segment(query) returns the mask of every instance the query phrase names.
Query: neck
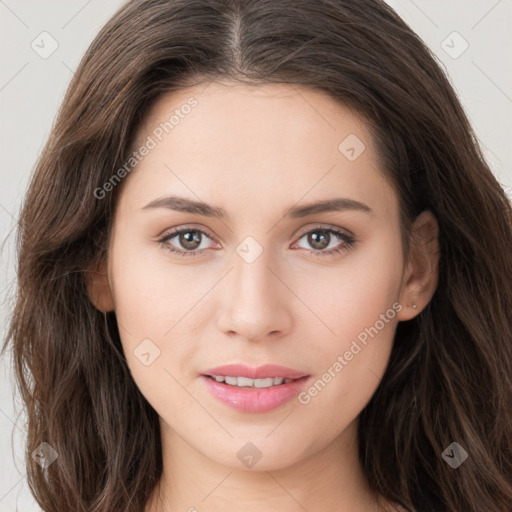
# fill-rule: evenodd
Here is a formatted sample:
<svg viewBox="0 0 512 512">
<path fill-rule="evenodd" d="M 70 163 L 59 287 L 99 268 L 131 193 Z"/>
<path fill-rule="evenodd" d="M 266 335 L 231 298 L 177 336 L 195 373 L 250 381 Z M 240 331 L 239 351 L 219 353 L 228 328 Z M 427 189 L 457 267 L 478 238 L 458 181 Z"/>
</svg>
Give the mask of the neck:
<svg viewBox="0 0 512 512">
<path fill-rule="evenodd" d="M 348 426 L 339 437 L 323 448 L 310 447 L 311 455 L 297 453 L 296 462 L 286 467 L 281 467 L 276 463 L 262 471 L 263 464 L 256 463 L 252 468 L 243 470 L 218 463 L 198 451 L 160 420 L 163 451 L 163 475 L 146 508 L 146 512 L 168 512 L 178 510 L 190 512 L 218 512 L 233 509 L 233 504 L 237 504 L 237 509 L 246 512 L 258 512 L 262 510 L 286 512 L 303 512 L 307 510 L 335 510 L 341 512 L 380 512 L 397 510 L 381 497 L 379 501 L 371 494 L 358 459 L 357 444 L 357 420 Z"/>
</svg>

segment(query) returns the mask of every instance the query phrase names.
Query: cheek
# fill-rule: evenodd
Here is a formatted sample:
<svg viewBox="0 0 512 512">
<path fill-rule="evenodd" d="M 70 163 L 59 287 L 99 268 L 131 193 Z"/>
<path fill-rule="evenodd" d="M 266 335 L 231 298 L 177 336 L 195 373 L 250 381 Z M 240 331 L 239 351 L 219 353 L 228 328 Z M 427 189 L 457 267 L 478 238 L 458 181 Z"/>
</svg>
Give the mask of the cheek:
<svg viewBox="0 0 512 512">
<path fill-rule="evenodd" d="M 122 345 L 131 374 L 141 392 L 156 410 L 160 410 L 172 403 L 173 409 L 186 411 L 192 404 L 190 395 L 183 391 L 179 383 L 187 385 L 183 378 L 181 367 L 186 364 L 195 348 L 192 338 L 190 321 L 194 313 L 194 305 L 207 292 L 208 280 L 197 279 L 197 275 L 178 265 L 171 267 L 165 258 L 165 251 L 156 247 L 151 248 L 127 244 L 120 235 L 111 249 L 111 281 L 113 285 L 116 307 L 116 316 Z"/>
<path fill-rule="evenodd" d="M 193 265 L 184 265 L 173 263 L 167 256 L 165 249 L 147 241 L 128 244 L 129 237 L 120 232 L 112 248 L 111 278 L 114 285 L 116 304 L 116 314 L 118 321 L 125 322 L 126 330 L 137 338 L 145 336 L 163 340 L 171 328 L 175 334 L 175 328 L 206 292 L 211 285 L 207 279 L 198 278 L 197 269 L 193 270 Z"/>
<path fill-rule="evenodd" d="M 334 265 L 322 268 L 313 272 L 304 270 L 301 274 L 300 294 L 324 325 L 323 336 L 316 341 L 322 347 L 326 354 L 341 350 L 367 328 L 378 322 L 378 326 L 387 336 L 390 323 L 396 323 L 396 309 L 400 309 L 396 302 L 399 296 L 403 270 L 403 265 L 399 234 L 382 229 L 382 233 L 349 252 Z M 385 315 L 385 320 L 392 320 L 382 325 L 381 315 Z"/>
<path fill-rule="evenodd" d="M 390 237 L 383 237 L 381 244 L 377 240 L 346 259 L 332 275 L 328 282 L 320 280 L 311 281 L 309 298 L 312 309 L 316 307 L 324 324 L 329 327 L 313 340 L 308 360 L 315 371 L 315 379 L 299 398 L 299 402 L 320 424 L 323 420 L 335 430 L 355 418 L 373 395 L 388 364 L 397 323 L 397 315 L 402 306 L 398 302 L 402 273 L 402 259 L 398 236 L 395 244 L 384 242 Z"/>
</svg>

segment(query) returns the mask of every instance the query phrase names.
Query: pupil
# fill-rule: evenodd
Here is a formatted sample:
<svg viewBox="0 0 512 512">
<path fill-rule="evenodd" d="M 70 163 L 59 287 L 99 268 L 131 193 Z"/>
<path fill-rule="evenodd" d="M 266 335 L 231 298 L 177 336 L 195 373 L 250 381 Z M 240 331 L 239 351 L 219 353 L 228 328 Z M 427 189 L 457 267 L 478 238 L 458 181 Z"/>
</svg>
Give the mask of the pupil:
<svg viewBox="0 0 512 512">
<path fill-rule="evenodd" d="M 329 245 L 330 234 L 325 231 L 319 230 L 314 232 L 309 235 L 309 243 L 316 249 L 323 249 Z M 324 239 L 319 242 L 318 239 Z"/>
<path fill-rule="evenodd" d="M 200 244 L 200 233 L 197 231 L 189 231 L 181 234 L 180 238 L 180 242 L 184 248 L 193 250 L 197 248 Z M 191 235 L 193 236 L 188 236 Z"/>
</svg>

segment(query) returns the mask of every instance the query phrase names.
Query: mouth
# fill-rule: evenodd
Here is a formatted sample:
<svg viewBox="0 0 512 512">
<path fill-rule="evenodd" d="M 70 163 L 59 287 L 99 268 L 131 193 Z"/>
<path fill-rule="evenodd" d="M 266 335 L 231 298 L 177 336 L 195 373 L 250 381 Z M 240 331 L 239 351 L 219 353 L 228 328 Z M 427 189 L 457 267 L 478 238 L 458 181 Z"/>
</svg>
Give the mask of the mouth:
<svg viewBox="0 0 512 512">
<path fill-rule="evenodd" d="M 226 405 L 243 412 L 261 413 L 277 408 L 288 402 L 301 391 L 311 376 L 286 367 L 275 365 L 267 365 L 257 368 L 253 368 L 242 365 L 227 365 L 205 371 L 200 376 L 209 392 L 216 398 Z"/>
<path fill-rule="evenodd" d="M 272 377 L 261 379 L 252 379 L 247 377 L 241 376 L 206 375 L 204 376 L 216 381 L 218 383 L 225 383 L 226 385 L 243 388 L 247 387 L 258 388 L 258 389 L 267 388 L 278 386 L 305 378 L 304 376 L 299 379 L 296 379 L 280 377 Z"/>
<path fill-rule="evenodd" d="M 310 375 L 288 367 L 275 364 L 268 364 L 258 367 L 253 367 L 238 363 L 225 365 L 206 370 L 201 374 L 215 379 L 220 378 L 224 378 L 223 382 L 232 385 L 238 385 L 232 378 L 240 379 L 240 385 L 245 386 L 252 385 L 251 381 L 267 381 L 268 384 L 258 383 L 264 387 L 268 385 L 272 385 L 268 379 L 296 380 Z"/>
</svg>

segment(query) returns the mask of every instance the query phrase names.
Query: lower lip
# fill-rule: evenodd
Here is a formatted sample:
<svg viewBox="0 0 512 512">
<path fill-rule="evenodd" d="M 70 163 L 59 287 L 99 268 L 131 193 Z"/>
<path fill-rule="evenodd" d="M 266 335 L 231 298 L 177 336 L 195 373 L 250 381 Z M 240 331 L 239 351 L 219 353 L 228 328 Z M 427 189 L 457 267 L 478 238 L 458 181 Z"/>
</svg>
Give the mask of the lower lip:
<svg viewBox="0 0 512 512">
<path fill-rule="evenodd" d="M 303 377 L 288 383 L 268 388 L 238 387 L 229 385 L 224 383 L 220 383 L 209 377 L 201 375 L 201 378 L 212 395 L 227 405 L 239 411 L 253 413 L 260 413 L 272 410 L 284 404 L 289 401 L 301 391 L 309 377 Z"/>
</svg>

